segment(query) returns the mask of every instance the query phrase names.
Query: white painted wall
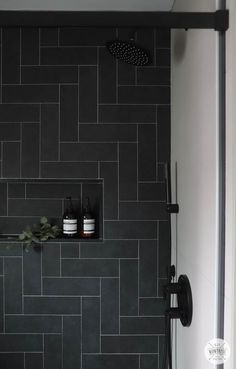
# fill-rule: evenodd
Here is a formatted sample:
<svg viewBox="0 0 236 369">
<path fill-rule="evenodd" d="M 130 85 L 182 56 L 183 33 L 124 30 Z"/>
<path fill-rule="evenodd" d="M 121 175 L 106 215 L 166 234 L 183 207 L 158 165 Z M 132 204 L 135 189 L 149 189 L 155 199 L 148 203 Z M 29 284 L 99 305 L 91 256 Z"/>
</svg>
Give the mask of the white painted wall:
<svg viewBox="0 0 236 369">
<path fill-rule="evenodd" d="M 118 0 L 63 0 L 0 0 L 0 10 L 37 10 L 80 11 L 170 11 L 175 0 Z"/>
<path fill-rule="evenodd" d="M 212 364 L 208 363 L 204 355 L 204 347 L 208 340 L 215 337 L 216 317 L 216 303 L 217 243 L 217 233 L 218 161 L 218 131 L 217 102 L 218 97 L 217 84 L 217 32 L 210 30 L 191 30 L 187 32 L 175 29 L 172 33 L 172 151 L 172 163 L 177 162 L 177 195 L 180 211 L 173 223 L 173 230 L 177 230 L 177 236 L 173 243 L 173 262 L 177 264 L 177 274 L 188 274 L 192 286 L 194 311 L 192 325 L 188 328 L 182 327 L 181 323 L 176 323 L 175 358 L 177 369 L 212 369 Z M 210 1 L 200 0 L 176 0 L 175 11 L 214 11 L 216 7 L 215 0 Z"/>
</svg>

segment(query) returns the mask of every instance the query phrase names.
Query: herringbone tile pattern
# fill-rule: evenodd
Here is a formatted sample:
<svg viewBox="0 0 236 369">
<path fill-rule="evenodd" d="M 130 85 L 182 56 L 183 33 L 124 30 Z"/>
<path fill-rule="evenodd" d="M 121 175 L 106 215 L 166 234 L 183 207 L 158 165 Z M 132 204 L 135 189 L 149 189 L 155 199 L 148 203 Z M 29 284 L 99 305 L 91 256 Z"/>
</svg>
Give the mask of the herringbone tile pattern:
<svg viewBox="0 0 236 369">
<path fill-rule="evenodd" d="M 19 243 L 0 243 L 0 369 L 115 369 L 158 369 L 160 364 L 164 334 L 164 304 L 161 289 L 166 277 L 166 268 L 170 263 L 169 221 L 165 209 L 165 193 L 163 165 L 170 157 L 170 51 L 169 32 L 150 29 L 137 31 L 137 42 L 150 50 L 153 62 L 150 66 L 137 68 L 117 62 L 107 52 L 104 46 L 105 42 L 117 36 L 123 39 L 130 38 L 130 30 L 70 28 L 32 29 L 5 28 L 1 34 L 1 68 L 0 111 L 1 177 L 6 178 L 59 178 L 104 179 L 104 241 L 77 244 L 57 243 L 43 244 L 41 250 L 26 253 Z"/>
</svg>

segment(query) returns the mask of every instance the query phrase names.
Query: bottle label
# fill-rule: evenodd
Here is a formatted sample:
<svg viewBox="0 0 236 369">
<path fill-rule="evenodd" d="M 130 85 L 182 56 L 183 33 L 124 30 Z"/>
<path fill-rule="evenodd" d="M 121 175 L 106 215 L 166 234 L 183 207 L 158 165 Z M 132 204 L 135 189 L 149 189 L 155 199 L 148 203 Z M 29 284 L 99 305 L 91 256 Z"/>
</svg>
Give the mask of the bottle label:
<svg viewBox="0 0 236 369">
<path fill-rule="evenodd" d="M 95 233 L 95 219 L 84 219 L 83 222 L 83 232 L 86 234 L 91 234 Z"/>
<path fill-rule="evenodd" d="M 77 232 L 77 219 L 64 219 L 63 222 L 63 233 L 68 234 L 76 234 Z"/>
</svg>

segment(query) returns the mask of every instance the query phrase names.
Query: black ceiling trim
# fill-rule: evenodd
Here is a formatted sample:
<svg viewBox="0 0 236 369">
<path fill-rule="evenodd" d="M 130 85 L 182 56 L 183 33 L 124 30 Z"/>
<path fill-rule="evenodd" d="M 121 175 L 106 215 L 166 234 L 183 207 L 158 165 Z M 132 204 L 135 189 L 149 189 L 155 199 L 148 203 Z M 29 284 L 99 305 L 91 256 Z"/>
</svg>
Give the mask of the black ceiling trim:
<svg viewBox="0 0 236 369">
<path fill-rule="evenodd" d="M 164 28 L 187 29 L 213 29 L 219 31 L 227 31 L 229 23 L 229 14 L 228 10 L 220 10 L 215 12 L 165 12 L 104 12 L 96 11 L 92 12 L 74 11 L 0 11 L 0 26 L 9 26 L 14 27 L 19 26 L 30 27 L 35 26 L 44 27 L 67 26 L 92 27 L 153 27 Z"/>
</svg>

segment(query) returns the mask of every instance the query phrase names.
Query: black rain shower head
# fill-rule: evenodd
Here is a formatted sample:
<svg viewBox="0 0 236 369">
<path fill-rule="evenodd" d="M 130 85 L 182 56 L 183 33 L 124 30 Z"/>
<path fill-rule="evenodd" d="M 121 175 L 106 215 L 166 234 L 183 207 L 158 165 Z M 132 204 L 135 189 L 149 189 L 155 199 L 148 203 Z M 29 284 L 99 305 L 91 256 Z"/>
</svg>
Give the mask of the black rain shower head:
<svg viewBox="0 0 236 369">
<path fill-rule="evenodd" d="M 131 64 L 137 66 L 144 66 L 150 63 L 150 57 L 149 53 L 145 50 L 141 48 L 136 45 L 133 39 L 129 40 L 131 41 L 124 41 L 116 40 L 107 42 L 106 46 L 111 55 L 120 60 L 126 63 Z"/>
</svg>

